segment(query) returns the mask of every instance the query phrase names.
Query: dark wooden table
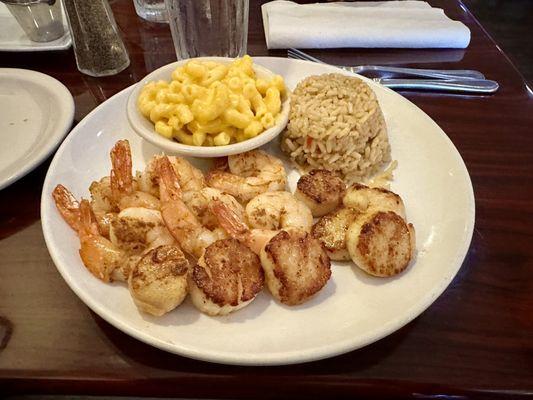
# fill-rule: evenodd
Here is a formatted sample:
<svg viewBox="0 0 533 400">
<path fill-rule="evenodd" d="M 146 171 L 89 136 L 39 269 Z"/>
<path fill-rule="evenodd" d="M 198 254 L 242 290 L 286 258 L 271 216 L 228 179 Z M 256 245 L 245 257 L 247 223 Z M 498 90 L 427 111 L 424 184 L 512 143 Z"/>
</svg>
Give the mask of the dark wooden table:
<svg viewBox="0 0 533 400">
<path fill-rule="evenodd" d="M 519 73 L 465 7 L 455 1 L 432 1 L 445 9 L 447 14 L 466 23 L 472 31 L 472 42 L 467 50 L 332 50 L 311 52 L 329 61 L 348 64 L 376 63 L 425 67 L 478 69 L 501 84 L 501 90 L 493 96 L 474 96 L 405 92 L 406 96 L 432 117 L 446 132 L 459 150 L 470 172 L 475 190 L 476 206 L 476 226 L 470 250 L 460 272 L 445 293 L 423 314 L 401 330 L 366 348 L 328 360 L 293 366 L 260 368 L 225 366 L 194 361 L 159 351 L 125 335 L 96 316 L 71 292 L 54 267 L 44 243 L 39 217 L 40 192 L 49 161 L 10 187 L 0 191 L 0 393 L 92 394 L 226 398 L 300 397 L 304 398 L 379 397 L 435 398 L 439 395 L 479 398 L 508 397 L 533 394 L 533 94 Z M 85 76 L 77 71 L 72 50 L 53 53 L 0 53 L 0 66 L 35 69 L 56 77 L 70 89 L 76 101 L 75 122 L 79 122 L 90 110 L 120 90 L 136 82 L 148 72 L 175 59 L 168 26 L 146 23 L 135 16 L 131 0 L 117 0 L 112 5 L 131 57 L 131 66 L 119 75 L 98 79 Z M 251 1 L 249 53 L 253 55 L 286 55 L 283 51 L 268 52 L 265 46 L 258 1 Z"/>
</svg>

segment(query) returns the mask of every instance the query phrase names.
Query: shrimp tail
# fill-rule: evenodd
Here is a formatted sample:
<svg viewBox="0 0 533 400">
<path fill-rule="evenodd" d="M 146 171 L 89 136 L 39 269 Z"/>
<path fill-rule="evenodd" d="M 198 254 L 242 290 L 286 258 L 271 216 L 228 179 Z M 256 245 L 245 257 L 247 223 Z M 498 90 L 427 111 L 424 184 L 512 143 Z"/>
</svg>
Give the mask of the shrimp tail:
<svg viewBox="0 0 533 400">
<path fill-rule="evenodd" d="M 219 223 L 224 230 L 233 238 L 239 240 L 244 240 L 249 232 L 249 228 L 229 206 L 219 200 L 215 200 L 210 204 L 209 208 L 217 218 Z"/>
<path fill-rule="evenodd" d="M 71 228 L 77 232 L 80 230 L 81 223 L 80 218 L 80 206 L 78 202 L 73 195 L 67 188 L 60 184 L 58 184 L 55 188 L 52 193 L 56 206 L 63 218 L 68 224 Z"/>
<path fill-rule="evenodd" d="M 121 261 L 121 252 L 108 240 L 100 236 L 95 216 L 88 200 L 83 199 L 80 204 L 80 227 L 79 234 L 81 246 L 79 252 L 81 259 L 88 270 L 95 276 L 105 282 L 109 282 L 111 278 L 111 274 Z"/>
<path fill-rule="evenodd" d="M 128 140 L 119 140 L 114 146 L 111 151 L 110 154 L 112 164 L 112 168 L 110 176 L 112 197 L 118 202 L 120 198 L 133 192 L 133 186 L 132 163 L 130 146 Z"/>
<path fill-rule="evenodd" d="M 82 199 L 79 207 L 80 217 L 80 227 L 79 232 L 80 236 L 99 235 L 99 233 L 97 221 L 93 211 L 88 200 Z"/>
<path fill-rule="evenodd" d="M 159 177 L 160 193 L 160 198 L 162 202 L 166 202 L 172 200 L 181 199 L 182 193 L 177 173 L 173 167 L 170 161 L 166 155 L 157 160 L 157 172 Z"/>
</svg>

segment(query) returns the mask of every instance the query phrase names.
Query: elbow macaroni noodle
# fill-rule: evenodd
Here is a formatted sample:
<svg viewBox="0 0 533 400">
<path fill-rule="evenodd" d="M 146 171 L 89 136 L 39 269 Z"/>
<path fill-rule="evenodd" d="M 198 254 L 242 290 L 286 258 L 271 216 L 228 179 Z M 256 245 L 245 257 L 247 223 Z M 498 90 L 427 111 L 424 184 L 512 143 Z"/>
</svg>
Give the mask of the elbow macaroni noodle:
<svg viewBox="0 0 533 400">
<path fill-rule="evenodd" d="M 154 124 L 155 131 L 162 136 L 188 145 L 201 146 L 219 146 L 247 140 L 274 126 L 281 111 L 282 98 L 287 94 L 282 76 L 276 75 L 270 81 L 256 78 L 251 57 L 245 56 L 228 64 L 206 61 L 191 60 L 173 72 L 171 82 L 163 81 L 155 81 L 147 83 L 140 92 L 137 103 L 139 111 Z"/>
</svg>

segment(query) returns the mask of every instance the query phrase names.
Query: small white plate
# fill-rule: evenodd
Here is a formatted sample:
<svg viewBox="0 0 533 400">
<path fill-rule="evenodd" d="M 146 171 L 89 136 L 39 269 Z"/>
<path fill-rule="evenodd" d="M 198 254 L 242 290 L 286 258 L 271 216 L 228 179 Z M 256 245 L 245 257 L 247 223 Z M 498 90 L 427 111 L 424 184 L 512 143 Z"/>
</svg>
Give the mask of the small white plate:
<svg viewBox="0 0 533 400">
<path fill-rule="evenodd" d="M 151 81 L 163 80 L 170 81 L 172 72 L 179 66 L 184 64 L 189 61 L 188 59 L 168 64 L 152 72 L 136 84 L 129 97 L 127 107 L 127 113 L 129 121 L 134 130 L 142 137 L 152 144 L 159 147 L 169 154 L 177 154 L 194 157 L 219 157 L 241 153 L 257 148 L 267 143 L 276 137 L 285 127 L 287 123 L 290 109 L 290 102 L 288 95 L 282 103 L 282 107 L 277 124 L 253 138 L 241 142 L 223 146 L 195 146 L 187 145 L 173 141 L 162 136 L 155 132 L 154 124 L 142 115 L 138 109 L 137 104 L 137 100 L 141 91 L 145 84 Z M 262 66 L 254 64 L 254 69 L 258 78 L 269 80 L 273 78 L 275 74 Z M 196 60 L 211 61 L 227 64 L 235 59 L 222 57 L 203 57 Z"/>
<path fill-rule="evenodd" d="M 30 39 L 23 30 L 4 4 L 0 2 L 0 51 L 18 52 L 35 51 L 43 51 L 66 50 L 71 46 L 72 41 L 68 26 L 65 14 L 63 11 L 63 22 L 65 33 L 61 38 L 48 42 L 35 42 Z"/>
<path fill-rule="evenodd" d="M 20 69 L 0 68 L 0 190 L 28 173 L 40 164 L 56 148 L 70 128 L 74 117 L 74 101 L 70 92 L 62 83 L 47 75 L 35 71 Z"/>
<path fill-rule="evenodd" d="M 372 343 L 397 330 L 422 313 L 445 289 L 457 273 L 468 250 L 474 226 L 474 196 L 469 174 L 456 148 L 435 122 L 416 106 L 398 94 L 362 77 L 373 88 L 381 105 L 388 127 L 393 159 L 399 161 L 391 188 L 404 198 L 408 219 L 416 228 L 417 254 L 414 263 L 401 275 L 387 279 L 371 277 L 348 263 L 332 262 L 332 278 L 319 294 L 303 306 L 288 307 L 274 301 L 266 289 L 246 308 L 224 317 L 209 317 L 201 313 L 187 300 L 175 310 L 160 318 L 152 317 L 142 313 L 135 307 L 126 285 L 121 283 L 105 284 L 97 279 L 83 266 L 78 253 L 79 239 L 58 213 L 51 195 L 55 186 L 60 183 L 69 188 L 76 197 L 89 197 L 88 188 L 91 182 L 110 173 L 109 151 L 118 139 L 127 138 L 131 144 L 134 169 L 142 169 L 149 158 L 160 150 L 132 132 L 126 114 L 126 104 L 132 88 L 122 91 L 99 106 L 77 125 L 58 150 L 51 164 L 43 187 L 41 209 L 43 233 L 52 258 L 67 284 L 92 310 L 117 328 L 142 341 L 158 348 L 192 358 L 221 363 L 248 365 L 276 365 L 311 361 L 344 353 Z M 344 73 L 332 66 L 304 61 L 257 56 L 255 62 L 283 76 L 290 90 L 306 76 L 327 73 Z M 293 191 L 300 174 L 287 163 L 289 187 Z M 275 139 L 263 148 L 282 158 L 278 143 Z M 209 163 L 207 159 L 194 159 L 197 165 L 205 169 Z"/>
</svg>

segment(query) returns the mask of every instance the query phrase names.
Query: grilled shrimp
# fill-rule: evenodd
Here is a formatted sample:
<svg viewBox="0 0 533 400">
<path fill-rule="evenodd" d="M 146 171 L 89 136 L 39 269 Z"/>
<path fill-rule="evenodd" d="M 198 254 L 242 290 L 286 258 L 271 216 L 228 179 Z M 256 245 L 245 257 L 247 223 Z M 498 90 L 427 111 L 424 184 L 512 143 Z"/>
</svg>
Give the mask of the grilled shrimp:
<svg viewBox="0 0 533 400">
<path fill-rule="evenodd" d="M 90 204 L 95 215 L 100 233 L 105 237 L 109 238 L 110 222 L 116 214 L 118 210 L 118 208 L 112 199 L 111 190 L 110 178 L 107 176 L 98 181 L 93 181 L 89 187 L 89 191 L 91 195 L 91 200 Z"/>
<path fill-rule="evenodd" d="M 206 177 L 207 185 L 221 190 L 232 195 L 243 204 L 260 194 L 269 191 L 275 191 L 284 190 L 287 182 L 286 173 L 282 161 L 275 157 L 260 150 L 254 150 L 244 153 L 228 156 L 227 166 L 229 170 L 215 169 L 209 172 Z"/>
<path fill-rule="evenodd" d="M 189 284 L 192 303 L 200 310 L 209 315 L 225 315 L 242 308 L 249 304 L 263 288 L 264 282 L 264 275 L 259 258 L 253 251 L 235 239 L 219 240 L 208 246 L 190 275 Z"/>
<path fill-rule="evenodd" d="M 54 189 L 52 193 L 56 206 L 63 218 L 74 231 L 78 232 L 81 226 L 81 216 L 79 207 L 79 203 L 69 190 L 59 183 Z"/>
<path fill-rule="evenodd" d="M 137 190 L 137 184 L 132 175 L 132 166 L 130 146 L 127 140 L 120 140 L 115 145 L 110 153 L 112 165 L 110 176 L 104 177 L 98 181 L 92 182 L 89 188 L 91 195 L 91 206 L 96 217 L 100 231 L 105 237 L 109 237 L 110 223 L 114 217 L 120 210 L 131 207 L 140 207 L 154 209 L 159 209 L 160 205 L 159 200 L 153 195 Z"/>
<path fill-rule="evenodd" d="M 264 246 L 280 231 L 265 229 L 250 229 L 245 223 L 243 218 L 241 218 L 232 210 L 220 201 L 213 201 L 210 205 L 212 212 L 216 215 L 220 225 L 231 237 L 238 240 L 249 248 L 259 256 Z"/>
<path fill-rule="evenodd" d="M 350 255 L 346 246 L 346 233 L 350 225 L 360 213 L 355 210 L 350 208 L 340 208 L 333 212 L 321 217 L 312 227 L 311 234 L 316 238 L 321 241 L 327 253 L 331 260 L 343 261 L 350 260 Z"/>
<path fill-rule="evenodd" d="M 405 208 L 401 197 L 395 193 L 386 189 L 376 187 L 372 188 L 361 184 L 354 184 L 348 188 L 343 198 L 343 202 L 344 206 L 352 208 L 363 213 L 371 213 L 377 211 L 392 211 L 405 219 Z"/>
<path fill-rule="evenodd" d="M 295 197 L 307 205 L 307 207 L 311 210 L 313 217 L 319 217 L 328 214 L 337 208 L 341 202 L 345 192 L 346 186 L 340 177 L 332 171 L 318 169 L 310 171 L 308 174 L 302 175 L 298 181 L 295 193 Z"/>
<path fill-rule="evenodd" d="M 91 206 L 94 212 L 117 212 L 118 208 L 115 203 L 111 191 L 111 184 L 109 176 L 105 176 L 98 181 L 93 181 L 89 187 L 89 191 L 91 195 Z"/>
<path fill-rule="evenodd" d="M 199 191 L 206 187 L 206 183 L 202 171 L 196 168 L 184 158 L 172 156 L 167 156 L 177 174 L 178 182 L 183 193 Z M 151 158 L 143 172 L 137 172 L 137 180 L 140 190 L 154 196 L 159 197 L 159 178 L 157 168 L 158 162 L 164 155 L 156 155 Z"/>
<path fill-rule="evenodd" d="M 245 212 L 243 207 L 234 197 L 215 188 L 206 187 L 197 191 L 183 192 L 183 200 L 190 210 L 191 210 L 202 225 L 211 230 L 219 227 L 218 219 L 216 217 L 211 211 L 209 205 L 213 201 L 218 200 L 226 204 L 236 212 L 240 217 L 244 218 Z"/>
<path fill-rule="evenodd" d="M 226 237 L 222 230 L 210 230 L 204 227 L 183 201 L 181 188 L 178 182 L 178 178 L 176 173 L 167 157 L 162 157 L 158 163 L 158 171 L 160 178 L 159 184 L 161 205 L 161 214 L 166 226 L 183 250 L 197 258 L 201 257 L 205 248 L 219 239 Z"/>
<path fill-rule="evenodd" d="M 188 287 L 187 278 L 190 266 L 188 261 L 179 247 L 170 245 L 162 245 L 154 248 L 142 256 L 139 262 L 133 267 L 128 280 L 128 288 L 133 299 L 138 308 L 143 311 L 156 316 L 160 316 L 172 310 L 182 303 L 188 292 Z"/>
<path fill-rule="evenodd" d="M 296 199 L 291 193 L 282 191 L 276 191 L 274 192 L 265 192 L 253 198 L 246 206 L 245 210 L 248 223 L 253 228 L 274 230 L 294 228 L 309 232 L 313 223 L 313 218 L 310 210 L 304 203 Z"/>
<path fill-rule="evenodd" d="M 119 140 L 115 145 L 111 151 L 112 170 L 110 176 L 111 196 L 116 206 L 121 210 L 130 207 L 139 207 L 155 209 L 159 209 L 160 203 L 156 197 L 148 193 L 137 190 L 137 183 L 134 179 L 132 173 L 132 163 L 130 146 L 128 140 Z"/>
<path fill-rule="evenodd" d="M 113 271 L 124 263 L 128 262 L 128 255 L 100 234 L 94 214 L 88 201 L 83 199 L 80 204 L 74 197 L 71 192 L 62 185 L 57 185 L 52 194 L 57 208 L 63 218 L 69 225 L 78 234 L 80 242 L 80 256 L 87 269 L 95 276 L 105 282 L 111 281 Z"/>
<path fill-rule="evenodd" d="M 224 315 L 239 309 L 250 303 L 263 287 L 264 278 L 257 255 L 246 247 L 233 240 L 224 240 L 226 235 L 222 229 L 218 228 L 211 230 L 203 226 L 182 199 L 182 194 L 175 171 L 167 158 L 165 157 L 159 161 L 161 213 L 167 227 L 183 249 L 198 259 L 198 263 L 193 267 L 189 281 L 189 288 L 193 304 L 201 311 L 209 315 Z M 230 210 L 234 209 L 219 200 L 214 200 L 226 206 Z"/>
<path fill-rule="evenodd" d="M 249 229 L 244 222 L 237 217 L 229 208 L 220 202 L 214 202 L 212 206 L 213 210 L 219 219 L 221 224 L 230 236 L 240 241 L 258 254 L 264 271 L 267 285 L 272 295 L 279 301 L 288 305 L 296 305 L 307 301 L 325 285 L 331 276 L 330 260 L 319 241 L 306 232 L 294 229 L 277 231 L 258 229 Z"/>
<path fill-rule="evenodd" d="M 114 270 L 127 262 L 127 255 L 110 241 L 104 237 L 100 235 L 95 218 L 89 203 L 87 200 L 82 200 L 80 204 L 80 228 L 78 231 L 80 242 L 80 247 L 79 254 L 84 264 L 93 275 L 105 282 L 109 282 Z"/>
<path fill-rule="evenodd" d="M 108 214 L 115 214 L 120 211 L 119 202 L 122 198 L 127 196 L 134 192 L 134 181 L 131 172 L 131 156 L 128 142 L 124 140 L 116 143 L 110 153 L 112 164 L 110 176 L 106 176 L 97 181 L 93 181 L 89 188 L 91 195 L 91 206 L 98 219 L 101 215 Z"/>
<path fill-rule="evenodd" d="M 401 216 L 391 211 L 379 211 L 362 214 L 351 224 L 346 234 L 346 242 L 349 253 L 356 266 L 371 275 L 382 277 L 388 277 L 399 273 L 406 269 L 409 263 L 414 256 L 415 248 L 415 232 L 412 224 L 407 224 Z"/>
</svg>

